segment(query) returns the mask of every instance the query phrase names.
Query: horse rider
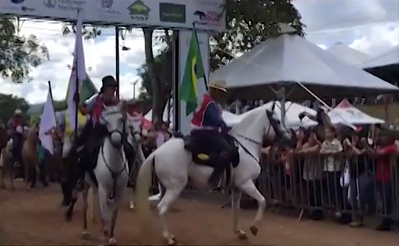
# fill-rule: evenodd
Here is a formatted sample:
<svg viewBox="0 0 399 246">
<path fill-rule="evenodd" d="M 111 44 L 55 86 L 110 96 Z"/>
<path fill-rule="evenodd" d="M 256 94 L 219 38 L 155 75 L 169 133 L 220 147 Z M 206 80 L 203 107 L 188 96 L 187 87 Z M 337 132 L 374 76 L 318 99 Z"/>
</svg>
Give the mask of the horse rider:
<svg viewBox="0 0 399 246">
<path fill-rule="evenodd" d="M 24 134 L 24 123 L 22 117 L 22 112 L 20 109 L 16 109 L 14 113 L 14 116 L 9 120 L 7 124 L 9 136 L 10 136 L 13 142 L 12 147 L 12 154 L 14 165 L 17 161 L 19 163 L 21 168 L 22 168 L 22 160 L 21 153 L 23 144 Z"/>
<path fill-rule="evenodd" d="M 74 142 L 70 153 L 74 153 L 80 146 L 84 146 L 81 159 L 78 164 L 77 177 L 78 181 L 77 184 L 78 188 L 82 189 L 84 183 L 85 173 L 93 168 L 94 163 L 90 159 L 90 155 L 95 145 L 101 141 L 105 135 L 104 127 L 98 123 L 101 114 L 105 106 L 115 106 L 119 103 L 119 99 L 116 96 L 117 83 L 113 76 L 110 75 L 103 77 L 101 91 L 85 102 L 79 105 L 79 111 L 84 115 L 90 115 L 89 119 Z M 124 148 L 127 141 L 125 141 Z"/>
<path fill-rule="evenodd" d="M 191 123 L 193 128 L 191 134 L 194 143 L 205 146 L 209 146 L 211 151 L 210 158 L 215 169 L 209 179 L 209 184 L 214 187 L 218 185 L 220 178 L 226 167 L 230 164 L 234 150 L 226 138 L 227 134 L 232 128 L 226 124 L 222 117 L 222 110 L 221 103 L 227 91 L 226 86 L 226 81 L 221 80 L 210 81 L 208 92 L 203 95 L 202 101 L 195 111 L 193 115 Z"/>
</svg>

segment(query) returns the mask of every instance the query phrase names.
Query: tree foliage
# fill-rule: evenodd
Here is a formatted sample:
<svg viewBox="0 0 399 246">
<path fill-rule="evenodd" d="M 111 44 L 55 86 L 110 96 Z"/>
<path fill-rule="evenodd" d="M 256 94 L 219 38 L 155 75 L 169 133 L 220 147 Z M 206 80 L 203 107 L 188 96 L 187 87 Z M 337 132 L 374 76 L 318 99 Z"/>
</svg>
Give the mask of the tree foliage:
<svg viewBox="0 0 399 246">
<path fill-rule="evenodd" d="M 21 83 L 25 80 L 31 81 L 30 73 L 32 67 L 37 67 L 42 63 L 43 59 L 49 59 L 49 54 L 47 48 L 42 44 L 39 41 L 35 35 L 25 36 L 19 35 L 19 22 L 17 18 L 4 17 L 0 17 L 0 72 L 2 77 L 10 79 L 16 83 Z"/>
<path fill-rule="evenodd" d="M 304 26 L 301 21 L 301 17 L 291 0 L 261 0 L 257 1 L 245 0 L 226 0 L 225 10 L 226 14 L 227 31 L 212 35 L 211 40 L 211 45 L 210 68 L 213 71 L 226 64 L 233 59 L 236 54 L 246 52 L 250 50 L 255 46 L 268 39 L 280 35 L 279 23 L 284 23 L 288 24 L 296 30 L 298 35 L 303 36 L 305 35 L 303 30 Z"/>
<path fill-rule="evenodd" d="M 25 99 L 12 95 L 0 94 L 0 118 L 1 122 L 5 123 L 10 119 L 12 118 L 16 109 L 20 109 L 23 113 L 24 116 L 27 117 L 26 112 L 29 108 L 29 105 Z"/>
</svg>

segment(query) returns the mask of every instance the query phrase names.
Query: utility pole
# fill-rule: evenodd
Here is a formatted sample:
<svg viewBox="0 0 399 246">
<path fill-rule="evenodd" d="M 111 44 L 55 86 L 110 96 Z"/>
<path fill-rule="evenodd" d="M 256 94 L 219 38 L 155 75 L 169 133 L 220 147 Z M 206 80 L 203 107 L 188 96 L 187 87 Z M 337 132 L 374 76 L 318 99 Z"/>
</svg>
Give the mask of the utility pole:
<svg viewBox="0 0 399 246">
<path fill-rule="evenodd" d="M 134 85 L 133 86 L 133 99 L 136 99 L 136 86 L 138 82 L 138 80 L 136 80 L 130 84 Z"/>
</svg>

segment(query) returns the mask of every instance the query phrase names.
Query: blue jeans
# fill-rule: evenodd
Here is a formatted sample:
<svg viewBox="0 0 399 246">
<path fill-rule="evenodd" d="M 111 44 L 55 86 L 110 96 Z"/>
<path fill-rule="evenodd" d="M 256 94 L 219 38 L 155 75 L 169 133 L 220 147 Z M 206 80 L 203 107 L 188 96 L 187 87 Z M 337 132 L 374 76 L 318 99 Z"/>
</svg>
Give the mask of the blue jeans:
<svg viewBox="0 0 399 246">
<path fill-rule="evenodd" d="M 375 199 L 373 181 L 372 177 L 366 172 L 362 174 L 357 178 L 351 178 L 349 187 L 350 191 L 350 200 L 353 210 L 364 213 L 367 205 L 369 212 L 373 211 L 374 213 L 375 207 Z"/>
<path fill-rule="evenodd" d="M 14 134 L 12 137 L 12 142 L 13 140 L 12 147 L 12 155 L 14 162 L 16 161 L 20 161 L 21 157 L 22 146 L 23 140 L 23 136 L 19 134 Z"/>
</svg>

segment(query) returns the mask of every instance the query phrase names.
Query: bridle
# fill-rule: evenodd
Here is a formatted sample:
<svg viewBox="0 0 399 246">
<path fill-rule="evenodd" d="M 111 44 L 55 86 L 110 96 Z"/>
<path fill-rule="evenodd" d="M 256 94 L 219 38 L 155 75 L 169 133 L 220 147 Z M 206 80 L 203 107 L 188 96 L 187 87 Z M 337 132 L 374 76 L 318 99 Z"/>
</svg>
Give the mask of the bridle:
<svg viewBox="0 0 399 246">
<path fill-rule="evenodd" d="M 275 128 L 275 126 L 273 126 L 271 121 L 275 119 L 271 118 L 274 116 L 270 114 L 272 114 L 274 113 L 276 102 L 275 104 L 275 100 L 270 111 L 268 110 L 266 110 L 266 115 L 269 121 L 267 132 L 265 129 L 265 135 L 269 135 L 270 132 L 272 128 L 273 128 L 276 133 L 277 131 Z M 260 141 L 257 141 L 253 139 L 238 133 L 236 133 L 238 137 L 255 144 L 256 145 L 260 147 L 264 144 Z M 253 155 L 241 142 L 236 139 L 234 140 L 242 147 L 245 152 L 251 156 L 254 160 L 260 164 L 260 160 Z M 274 137 L 277 138 L 277 137 L 278 136 Z"/>
<path fill-rule="evenodd" d="M 122 120 L 123 124 L 122 126 L 122 130 L 116 129 L 114 129 L 110 131 L 107 130 L 107 137 L 110 141 L 111 145 L 116 149 L 121 148 L 123 148 L 123 145 L 126 140 L 126 116 L 123 112 L 122 114 L 123 116 Z M 117 179 L 121 173 L 122 174 L 125 170 L 128 174 L 127 170 L 127 160 L 123 161 L 124 160 L 123 155 L 123 151 L 120 151 L 120 156 L 123 163 L 122 168 L 116 171 L 112 169 L 111 168 L 104 155 L 104 145 L 102 145 L 100 151 L 103 161 L 105 165 L 110 172 L 113 180 L 113 188 L 111 196 L 110 194 L 110 199 L 113 199 L 115 195 L 116 189 L 116 185 Z M 122 142 L 121 140 L 122 145 L 120 146 L 115 145 L 111 139 L 111 135 L 115 133 L 117 133 L 121 135 Z M 106 119 L 102 113 L 100 117 L 100 118 L 107 126 L 109 122 Z M 114 111 L 116 112 L 111 112 L 107 115 L 118 114 L 122 112 Z"/>
</svg>

